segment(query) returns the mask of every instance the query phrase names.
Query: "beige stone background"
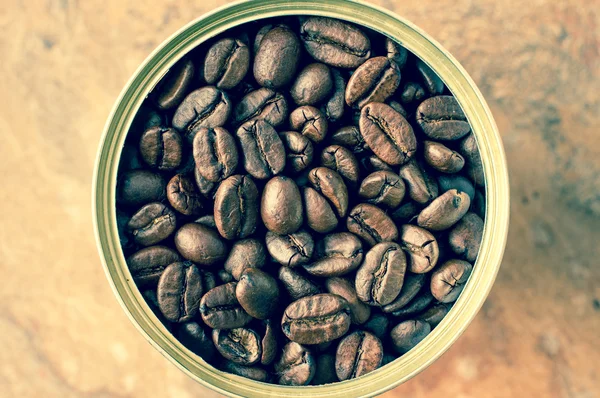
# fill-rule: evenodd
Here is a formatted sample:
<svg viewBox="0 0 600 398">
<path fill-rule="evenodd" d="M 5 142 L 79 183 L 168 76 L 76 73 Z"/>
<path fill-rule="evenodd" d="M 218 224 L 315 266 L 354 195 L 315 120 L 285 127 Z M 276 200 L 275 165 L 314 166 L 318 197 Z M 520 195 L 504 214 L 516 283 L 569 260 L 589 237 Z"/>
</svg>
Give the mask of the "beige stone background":
<svg viewBox="0 0 600 398">
<path fill-rule="evenodd" d="M 122 86 L 150 51 L 180 26 L 225 1 L 158 0 L 151 2 L 126 0 L 3 0 L 0 4 L 0 202 L 3 208 L 0 227 L 0 397 L 210 397 L 218 395 L 193 382 L 158 354 L 132 326 L 114 298 L 102 270 L 93 236 L 90 205 L 90 189 L 94 159 L 104 122 Z M 488 301 L 468 331 L 437 363 L 413 380 L 384 395 L 388 397 L 550 397 L 591 398 L 600 396 L 600 133 L 600 2 L 596 0 L 379 0 L 374 2 L 405 16 L 434 36 L 462 62 L 487 97 L 505 142 L 512 185 L 512 221 L 504 264 Z"/>
</svg>

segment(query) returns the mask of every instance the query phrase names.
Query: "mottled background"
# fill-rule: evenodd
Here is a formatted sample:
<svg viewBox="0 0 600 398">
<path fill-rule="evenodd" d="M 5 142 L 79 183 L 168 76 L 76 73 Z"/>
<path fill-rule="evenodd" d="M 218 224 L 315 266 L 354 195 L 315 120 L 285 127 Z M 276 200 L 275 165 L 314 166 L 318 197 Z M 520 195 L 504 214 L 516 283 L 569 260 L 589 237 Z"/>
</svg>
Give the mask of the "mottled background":
<svg viewBox="0 0 600 398">
<path fill-rule="evenodd" d="M 210 397 L 218 395 L 193 382 L 149 346 L 124 315 L 107 284 L 94 243 L 90 205 L 90 188 L 94 160 L 104 121 L 125 82 L 151 50 L 183 24 L 226 1 L 40 0 L 5 0 L 0 3 L 0 130 L 0 159 L 2 219 L 0 226 L 0 397 Z M 471 327 L 441 359 L 415 379 L 384 396 L 389 397 L 551 397 L 590 398 L 600 396 L 600 344 L 597 337 L 600 329 L 600 2 L 596 0 L 406 0 L 374 2 L 400 13 L 430 33 L 457 57 L 481 88 L 496 118 L 506 147 L 512 187 L 511 229 L 503 267 L 491 295 Z"/>
</svg>

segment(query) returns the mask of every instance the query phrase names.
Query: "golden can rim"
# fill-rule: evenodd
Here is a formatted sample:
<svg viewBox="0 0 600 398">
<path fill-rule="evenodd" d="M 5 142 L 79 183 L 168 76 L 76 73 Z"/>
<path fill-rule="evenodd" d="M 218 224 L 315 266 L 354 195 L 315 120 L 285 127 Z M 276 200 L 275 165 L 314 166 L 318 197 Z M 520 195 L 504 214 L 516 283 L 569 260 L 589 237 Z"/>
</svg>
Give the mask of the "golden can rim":
<svg viewBox="0 0 600 398">
<path fill-rule="evenodd" d="M 461 335 L 482 306 L 492 287 L 501 263 L 506 243 L 509 221 L 509 181 L 505 155 L 499 132 L 487 103 L 471 78 L 455 58 L 438 43 L 409 21 L 383 8 L 359 1 L 349 0 L 254 0 L 236 2 L 219 8 L 194 20 L 175 33 L 152 52 L 127 83 L 116 102 L 105 126 L 96 160 L 92 190 L 92 211 L 96 241 L 105 272 L 115 295 L 132 323 L 158 351 L 194 380 L 225 395 L 239 397 L 303 397 L 357 397 L 378 395 L 412 378 L 440 357 Z M 430 335 L 409 352 L 388 365 L 357 379 L 321 386 L 291 387 L 262 383 L 217 370 L 179 343 L 154 315 L 136 286 L 128 269 L 120 244 L 116 220 L 116 191 L 117 171 L 124 142 L 136 112 L 152 89 L 175 63 L 197 45 L 233 27 L 260 19 L 292 15 L 310 15 L 337 18 L 365 26 L 392 38 L 407 48 L 435 70 L 459 102 L 469 121 L 480 149 L 486 184 L 486 219 L 480 251 L 472 274 L 461 295 L 449 313 Z"/>
</svg>

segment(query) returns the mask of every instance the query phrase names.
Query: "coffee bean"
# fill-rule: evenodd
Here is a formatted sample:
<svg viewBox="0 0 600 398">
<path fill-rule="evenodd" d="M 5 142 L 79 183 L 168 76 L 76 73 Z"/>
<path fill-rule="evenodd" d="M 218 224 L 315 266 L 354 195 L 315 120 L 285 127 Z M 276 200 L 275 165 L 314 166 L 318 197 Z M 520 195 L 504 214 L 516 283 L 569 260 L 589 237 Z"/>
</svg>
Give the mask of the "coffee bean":
<svg viewBox="0 0 600 398">
<path fill-rule="evenodd" d="M 409 224 L 404 224 L 400 230 L 400 244 L 408 256 L 409 270 L 414 273 L 421 274 L 427 273 L 436 266 L 439 256 L 439 247 L 436 239 L 428 230 Z"/>
<path fill-rule="evenodd" d="M 293 268 L 300 265 L 308 263 L 312 257 L 314 249 L 314 242 L 312 236 L 307 232 L 302 230 L 292 234 L 279 235 L 272 232 L 267 232 L 266 237 L 266 245 L 270 255 L 275 261 L 282 265 Z"/>
<path fill-rule="evenodd" d="M 253 234 L 257 226 L 259 206 L 258 199 L 259 192 L 254 182 L 249 176 L 236 175 L 228 178 L 221 183 L 215 195 L 214 210 L 215 222 L 218 230 L 222 237 L 229 240 L 236 239 L 243 239 Z"/>
<path fill-rule="evenodd" d="M 392 313 L 399 310 L 404 307 L 412 301 L 422 289 L 428 281 L 428 280 L 425 274 L 416 274 L 409 271 L 405 276 L 404 282 L 400 291 L 399 294 L 394 301 L 382 307 L 382 311 L 386 313 Z"/>
<path fill-rule="evenodd" d="M 267 179 L 282 172 L 285 166 L 286 158 L 285 149 L 283 143 L 274 128 L 262 119 L 247 122 L 240 127 L 237 131 L 237 136 L 240 141 L 243 156 L 244 166 L 247 172 L 257 179 Z"/>
<path fill-rule="evenodd" d="M 330 294 L 319 294 L 302 298 L 291 303 L 285 310 L 282 321 L 282 328 L 285 335 L 291 340 L 301 344 L 317 344 L 334 340 L 344 335 L 348 330 L 350 326 L 350 310 L 347 301 L 339 296 Z"/>
<path fill-rule="evenodd" d="M 396 226 L 389 216 L 376 206 L 369 204 L 359 204 L 351 210 L 347 220 L 347 227 L 349 231 L 357 235 L 365 241 L 369 246 L 373 246 L 378 243 L 382 242 L 395 241 L 398 237 L 398 231 Z"/>
<path fill-rule="evenodd" d="M 375 155 L 369 155 L 371 156 L 364 157 L 359 161 L 363 169 L 369 174 L 378 171 L 382 171 L 393 172 L 393 170 L 390 166 Z"/>
<path fill-rule="evenodd" d="M 434 329 L 442 320 L 448 313 L 451 308 L 449 304 L 439 303 L 432 306 L 424 312 L 418 316 L 419 320 L 426 322 L 430 325 L 431 329 Z"/>
<path fill-rule="evenodd" d="M 406 305 L 401 308 L 397 309 L 391 313 L 393 316 L 398 317 L 403 319 L 410 318 L 414 318 L 418 314 L 425 310 L 433 301 L 434 299 L 431 293 L 427 289 L 424 291 L 422 291 Z"/>
<path fill-rule="evenodd" d="M 182 101 L 190 86 L 193 80 L 195 67 L 191 60 L 187 60 L 179 63 L 169 71 L 157 89 L 156 103 L 159 109 L 166 110 L 176 107 Z"/>
<path fill-rule="evenodd" d="M 432 141 L 424 141 L 424 151 L 423 155 L 426 162 L 431 166 L 437 170 L 446 173 L 455 173 L 460 171 L 464 167 L 465 161 L 463 157 L 458 152 L 454 151 L 440 143 Z"/>
<path fill-rule="evenodd" d="M 303 135 L 309 138 L 313 142 L 318 143 L 324 140 L 328 131 L 328 121 L 324 114 L 318 109 L 312 106 L 302 106 L 293 111 L 290 115 L 290 125 L 292 129 L 299 132 Z"/>
<path fill-rule="evenodd" d="M 297 300 L 303 297 L 315 295 L 321 292 L 318 286 L 310 281 L 298 272 L 286 266 L 279 267 L 278 277 L 292 299 Z"/>
<path fill-rule="evenodd" d="M 201 265 L 212 265 L 224 260 L 227 254 L 227 247 L 216 231 L 196 223 L 190 223 L 183 226 L 176 232 L 174 240 L 176 248 L 182 256 L 187 259 Z"/>
<path fill-rule="evenodd" d="M 301 24 L 300 33 L 305 48 L 312 57 L 320 61 L 332 66 L 344 68 L 356 68 L 367 60 L 370 56 L 371 45 L 367 36 L 357 28 L 347 23 L 341 21 L 328 18 L 316 17 L 312 17 L 307 19 Z"/>
<path fill-rule="evenodd" d="M 300 172 L 307 168 L 312 163 L 314 151 L 312 142 L 306 137 L 295 131 L 286 131 L 286 132 L 279 133 L 284 145 L 287 158 L 286 164 L 292 172 Z"/>
<path fill-rule="evenodd" d="M 421 78 L 423 85 L 432 96 L 438 95 L 443 93 L 445 87 L 443 82 L 435 72 L 427 65 L 421 60 L 417 58 L 416 63 L 416 68 Z"/>
<path fill-rule="evenodd" d="M 343 278 L 337 277 L 331 277 L 333 278 L 328 278 L 325 284 L 328 292 L 340 296 L 346 300 L 350 309 L 350 315 L 352 323 L 357 324 L 363 324 L 369 319 L 371 312 L 370 307 L 366 305 L 359 299 L 352 283 Z"/>
<path fill-rule="evenodd" d="M 225 358 L 237 364 L 248 366 L 258 362 L 262 354 L 262 347 L 260 343 L 260 338 L 256 332 L 251 329 L 243 328 L 235 328 L 230 330 L 216 329 L 212 330 L 212 336 L 213 342 L 218 352 Z"/>
<path fill-rule="evenodd" d="M 471 181 L 467 178 L 461 175 L 439 175 L 437 180 L 439 188 L 441 193 L 454 189 L 460 192 L 465 192 L 470 198 L 472 202 L 475 197 L 476 190 Z"/>
<path fill-rule="evenodd" d="M 396 101 L 391 100 L 393 101 L 388 101 L 388 105 L 393 109 L 400 114 L 406 119 L 408 119 L 409 115 L 407 111 L 404 107 L 403 105 Z"/>
<path fill-rule="evenodd" d="M 267 88 L 262 88 L 250 92 L 243 97 L 236 106 L 233 119 L 236 125 L 240 125 L 255 119 L 262 119 L 274 127 L 280 126 L 288 117 L 288 106 L 287 101 L 283 95 Z"/>
<path fill-rule="evenodd" d="M 455 301 L 462 291 L 472 271 L 472 265 L 466 261 L 458 260 L 450 260 L 447 261 L 434 271 L 431 278 L 431 293 L 437 300 L 443 303 L 451 303 Z"/>
<path fill-rule="evenodd" d="M 362 244 L 356 236 L 350 233 L 344 232 L 327 235 L 316 245 L 316 261 L 303 267 L 312 275 L 323 277 L 338 276 L 347 274 L 356 269 L 361 263 L 363 259 L 363 253 Z"/>
<path fill-rule="evenodd" d="M 146 286 L 156 284 L 165 268 L 172 263 L 180 261 L 181 257 L 173 250 L 164 246 L 150 246 L 136 252 L 127 259 L 127 263 L 131 273 L 136 283 L 142 286 Z"/>
<path fill-rule="evenodd" d="M 434 231 L 439 231 L 447 229 L 451 227 L 455 224 L 468 212 L 470 205 L 470 197 L 465 193 L 453 189 L 446 192 L 437 198 L 419 214 L 417 221 L 419 226 Z"/>
<path fill-rule="evenodd" d="M 131 218 L 127 224 L 127 228 L 132 235 L 135 242 L 140 245 L 145 246 L 153 245 L 167 238 L 175 231 L 176 225 L 176 218 L 175 214 L 170 208 L 159 202 L 155 202 L 144 206 L 137 211 Z"/>
<path fill-rule="evenodd" d="M 175 210 L 184 215 L 197 215 L 201 213 L 203 208 L 201 195 L 199 193 L 193 180 L 187 176 L 180 174 L 176 174 L 169 182 L 166 189 L 168 201 Z"/>
<path fill-rule="evenodd" d="M 311 187 L 305 187 L 303 190 L 303 200 L 305 212 L 307 220 L 307 225 L 313 230 L 320 233 L 326 233 L 330 232 L 336 228 L 338 224 L 338 218 L 329 201 L 321 194 Z"/>
<path fill-rule="evenodd" d="M 208 291 L 202 298 L 200 304 L 200 314 L 205 324 L 214 329 L 231 329 L 243 327 L 251 321 L 252 317 L 243 310 L 238 301 L 235 294 L 237 282 L 231 282 L 227 284 L 218 286 Z"/>
<path fill-rule="evenodd" d="M 452 250 L 456 254 L 464 257 L 464 259 L 470 262 L 475 262 L 478 254 L 483 233 L 484 223 L 482 219 L 479 216 L 472 212 L 468 212 L 455 226 L 449 233 L 449 243 Z"/>
<path fill-rule="evenodd" d="M 139 148 L 131 144 L 124 144 L 123 149 L 119 163 L 118 173 L 120 175 L 125 172 L 144 168 L 144 164 L 138 149 Z"/>
<path fill-rule="evenodd" d="M 402 224 L 410 222 L 420 213 L 421 207 L 414 202 L 410 201 L 402 205 L 395 210 L 391 214 L 391 218 L 398 224 Z"/>
<path fill-rule="evenodd" d="M 357 331 L 343 338 L 337 347 L 335 367 L 336 367 L 336 373 L 340 381 L 356 378 L 369 373 L 380 367 L 383 357 L 383 347 L 381 342 L 377 337 L 370 333 L 362 331 Z"/>
<path fill-rule="evenodd" d="M 211 182 L 205 179 L 199 172 L 198 168 L 194 168 L 194 177 L 199 191 L 204 197 L 208 199 L 213 197 L 214 192 L 218 186 L 217 183 Z"/>
<path fill-rule="evenodd" d="M 468 134 L 460 143 L 459 151 L 464 157 L 466 161 L 465 169 L 467 174 L 472 181 L 479 186 L 483 187 L 485 183 L 485 178 L 482 161 L 480 155 L 476 140 L 474 134 Z"/>
<path fill-rule="evenodd" d="M 275 25 L 271 24 L 267 24 L 260 28 L 256 34 L 253 49 L 255 55 L 258 51 L 262 40 L 267 33 L 275 27 Z M 285 26 L 288 28 L 290 28 L 286 25 L 282 24 L 280 25 Z"/>
<path fill-rule="evenodd" d="M 211 229 L 216 230 L 216 225 L 215 220 L 213 215 L 206 215 L 194 220 L 194 224 L 195 223 L 202 225 Z"/>
<path fill-rule="evenodd" d="M 357 271 L 355 282 L 357 295 L 364 302 L 373 306 L 382 306 L 391 303 L 398 295 L 402 287 L 406 270 L 406 258 L 400 246 L 393 242 L 383 242 L 376 245 L 366 253 L 363 263 Z"/>
<path fill-rule="evenodd" d="M 347 213 L 349 200 L 347 188 L 340 174 L 326 167 L 318 167 L 311 170 L 309 174 L 309 180 L 314 189 L 323 195 L 329 200 L 339 217 L 345 217 Z"/>
<path fill-rule="evenodd" d="M 203 177 L 210 182 L 219 182 L 234 174 L 238 164 L 238 153 L 234 138 L 228 131 L 220 127 L 212 129 L 204 128 L 199 129 L 194 139 L 193 144 L 193 152 L 196 168 Z"/>
<path fill-rule="evenodd" d="M 180 323 L 189 321 L 198 314 L 199 304 L 203 292 L 202 277 L 198 269 L 193 263 L 185 262 L 177 262 L 168 266 L 163 272 L 158 282 L 157 296 L 159 307 L 167 320 Z"/>
<path fill-rule="evenodd" d="M 362 325 L 362 328 L 366 331 L 371 333 L 381 340 L 386 337 L 389 325 L 389 320 L 387 315 L 379 313 L 374 313 L 365 324 Z"/>
<path fill-rule="evenodd" d="M 249 268 L 262 268 L 266 262 L 266 252 L 263 244 L 259 240 L 253 239 L 242 239 L 244 240 L 239 240 L 234 243 L 224 264 L 225 270 L 232 274 L 232 275 L 235 280 L 239 280 L 244 271 Z"/>
<path fill-rule="evenodd" d="M 242 274 L 236 288 L 236 296 L 240 304 L 245 311 L 253 317 L 259 319 L 266 319 L 272 315 L 276 309 L 279 302 L 279 288 L 277 282 L 273 277 L 257 268 L 248 268 Z"/>
<path fill-rule="evenodd" d="M 368 149 L 368 147 L 360 133 L 360 131 L 357 127 L 352 125 L 353 126 L 345 126 L 338 130 L 330 137 L 330 141 L 334 144 L 343 146 L 349 149 L 356 154 L 362 153 Z"/>
<path fill-rule="evenodd" d="M 264 365 L 268 365 L 273 362 L 278 351 L 277 337 L 273 323 L 271 320 L 266 320 L 261 323 L 264 327 L 264 333 L 262 333 L 261 343 L 262 353 L 260 363 Z"/>
<path fill-rule="evenodd" d="M 333 89 L 333 84 L 332 75 L 329 68 L 325 65 L 321 63 L 314 63 L 306 66 L 298 75 L 290 90 L 290 94 L 297 105 L 315 105 L 325 100 L 330 94 Z"/>
<path fill-rule="evenodd" d="M 420 204 L 427 204 L 438 196 L 438 187 L 435 179 L 428 174 L 415 160 L 409 162 L 400 168 L 399 174 L 405 182 L 408 189 L 408 193 L 411 199 Z"/>
<path fill-rule="evenodd" d="M 387 54 L 388 59 L 389 59 L 397 64 L 398 68 L 402 69 L 405 65 L 408 57 L 408 51 L 403 47 L 392 39 L 387 37 L 385 40 L 385 46 Z"/>
<path fill-rule="evenodd" d="M 474 199 L 472 200 L 471 209 L 474 212 L 483 220 L 485 220 L 486 210 L 486 201 L 485 196 L 480 190 L 476 190 L 475 193 Z"/>
<path fill-rule="evenodd" d="M 368 145 L 379 158 L 390 165 L 400 165 L 405 163 L 413 157 L 416 151 L 417 144 L 415 136 L 412 128 L 405 118 L 388 105 L 381 103 L 371 103 L 362 108 L 360 120 L 360 131 L 365 141 Z"/>
<path fill-rule="evenodd" d="M 302 202 L 299 189 L 293 180 L 287 177 L 279 176 L 273 178 L 265 185 L 261 200 L 261 215 L 264 225 L 272 232 L 282 235 L 294 233 L 299 229 L 303 221 L 303 211 Z"/>
<path fill-rule="evenodd" d="M 316 368 L 315 375 L 311 383 L 313 385 L 322 385 L 332 383 L 339 381 L 336 374 L 335 369 L 335 356 L 330 354 L 322 354 L 317 357 L 316 362 Z"/>
<path fill-rule="evenodd" d="M 405 190 L 405 185 L 402 179 L 395 173 L 387 171 L 377 171 L 367 176 L 361 183 L 359 191 L 359 196 L 369 203 L 377 205 L 382 205 L 392 209 L 398 207 L 404 198 Z"/>
<path fill-rule="evenodd" d="M 346 81 L 340 72 L 335 69 L 331 69 L 333 84 L 332 92 L 326 102 L 321 106 L 321 110 L 325 115 L 329 122 L 334 123 L 340 121 L 344 114 L 345 109 L 345 101 Z"/>
<path fill-rule="evenodd" d="M 123 174 L 119 180 L 117 187 L 117 203 L 126 206 L 138 207 L 153 202 L 162 201 L 165 197 L 165 193 L 166 183 L 162 176 L 153 172 L 145 170 L 133 170 Z"/>
<path fill-rule="evenodd" d="M 187 136 L 188 142 L 192 142 L 193 138 L 194 132 L 201 128 L 213 128 L 222 126 L 226 123 L 231 111 L 231 104 L 228 95 L 224 92 L 212 86 L 207 86 L 194 91 L 186 97 L 176 110 L 172 120 L 172 125 Z"/>
<path fill-rule="evenodd" d="M 216 353 L 215 347 L 213 343 L 202 327 L 196 322 L 189 322 L 180 325 L 177 331 L 177 337 L 182 344 L 196 354 L 202 357 L 205 361 L 209 362 L 212 360 Z"/>
<path fill-rule="evenodd" d="M 220 283 L 218 284 L 223 284 L 228 283 L 234 281 L 233 275 L 223 269 L 218 271 L 217 276 Z"/>
<path fill-rule="evenodd" d="M 413 103 L 422 101 L 426 97 L 426 93 L 424 88 L 419 83 L 413 82 L 406 82 L 400 91 L 400 98 L 403 104 L 408 105 Z"/>
<path fill-rule="evenodd" d="M 231 38 L 224 38 L 213 44 L 206 54 L 204 65 L 204 77 L 207 83 L 221 89 L 231 89 L 241 82 L 245 76 L 249 68 L 250 60 L 250 51 L 246 44 L 239 40 Z"/>
<path fill-rule="evenodd" d="M 261 86 L 273 89 L 280 88 L 289 84 L 295 76 L 297 67 L 301 52 L 300 43 L 297 36 L 292 30 L 285 26 L 277 26 L 264 35 L 261 41 L 254 60 L 254 76 L 256 80 Z"/>
<path fill-rule="evenodd" d="M 381 56 L 372 58 L 363 63 L 352 75 L 348 82 L 345 95 L 346 103 L 351 107 L 359 109 L 372 102 L 385 102 L 396 90 L 400 84 L 401 74 L 400 70 L 397 64 L 386 57 Z"/>
<path fill-rule="evenodd" d="M 161 170 L 172 170 L 176 168 L 180 165 L 182 158 L 182 141 L 180 136 L 175 129 L 156 126 L 145 131 L 140 140 L 139 148 L 140 154 L 146 164 L 154 168 Z"/>
<path fill-rule="evenodd" d="M 403 354 L 409 351 L 424 339 L 430 333 L 431 329 L 428 323 L 418 320 L 408 320 L 400 323 L 392 329 L 391 336 L 392 342 L 395 349 L 399 354 Z"/>
<path fill-rule="evenodd" d="M 428 137 L 438 140 L 456 140 L 462 138 L 471 131 L 470 126 L 460 106 L 454 97 L 450 96 L 436 96 L 428 99 L 422 102 L 417 109 L 416 114 L 416 120 L 422 130 Z"/>
<path fill-rule="evenodd" d="M 316 363 L 313 354 L 305 347 L 293 341 L 286 344 L 283 348 L 282 355 L 274 367 L 279 384 L 284 385 L 299 386 L 309 384 L 314 376 L 316 368 Z"/>
<path fill-rule="evenodd" d="M 265 369 L 255 366 L 246 366 L 240 365 L 230 361 L 226 361 L 222 366 L 223 371 L 260 382 L 268 382 L 270 378 L 269 373 Z"/>
<path fill-rule="evenodd" d="M 360 175 L 359 163 L 353 153 L 347 148 L 337 145 L 330 145 L 324 149 L 321 155 L 321 165 L 337 172 L 343 177 L 350 187 L 355 187 L 357 186 Z"/>
</svg>

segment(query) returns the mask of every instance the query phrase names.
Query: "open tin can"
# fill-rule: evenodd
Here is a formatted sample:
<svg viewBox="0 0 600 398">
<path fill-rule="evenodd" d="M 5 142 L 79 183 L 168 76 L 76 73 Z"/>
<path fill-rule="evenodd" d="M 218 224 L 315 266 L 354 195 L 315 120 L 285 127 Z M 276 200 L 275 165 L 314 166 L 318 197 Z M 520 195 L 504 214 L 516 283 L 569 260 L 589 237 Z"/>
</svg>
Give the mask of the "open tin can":
<svg viewBox="0 0 600 398">
<path fill-rule="evenodd" d="M 132 322 L 151 344 L 185 373 L 205 386 L 229 396 L 258 397 L 343 397 L 374 396 L 405 382 L 423 370 L 438 358 L 456 341 L 476 315 L 491 289 L 500 266 L 505 247 L 509 220 L 509 187 L 506 162 L 501 140 L 490 110 L 471 78 L 455 59 L 435 41 L 408 21 L 384 9 L 365 3 L 347 0 L 253 0 L 234 3 L 218 9 L 195 20 L 164 41 L 143 63 L 124 88 L 111 113 L 104 130 L 95 166 L 92 197 L 94 225 L 98 248 L 108 279 L 117 298 Z M 477 141 L 484 169 L 486 193 L 486 214 L 484 232 L 479 255 L 470 278 L 458 300 L 445 318 L 420 344 L 397 360 L 360 378 L 322 386 L 290 387 L 261 383 L 217 370 L 186 348 L 165 328 L 146 303 L 132 278 L 120 245 L 116 215 L 116 195 L 117 171 L 125 139 L 136 113 L 148 95 L 173 65 L 191 50 L 213 37 L 231 28 L 260 19 L 294 15 L 323 16 L 344 20 L 369 28 L 393 39 L 420 58 L 438 74 L 458 101 L 469 121 Z"/>
</svg>

